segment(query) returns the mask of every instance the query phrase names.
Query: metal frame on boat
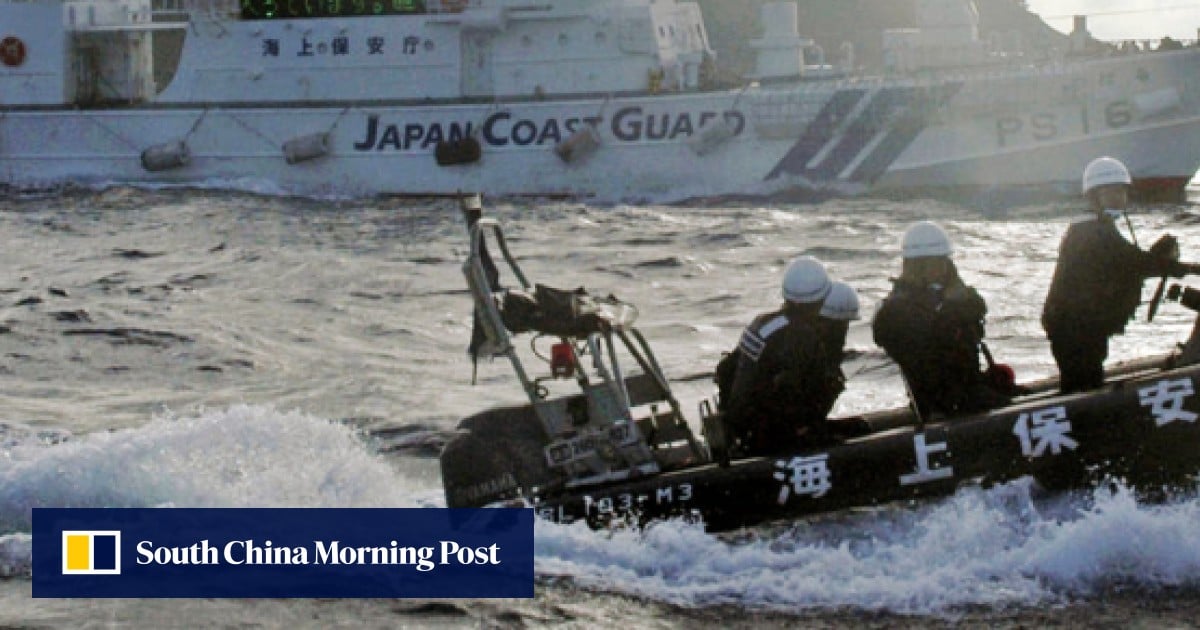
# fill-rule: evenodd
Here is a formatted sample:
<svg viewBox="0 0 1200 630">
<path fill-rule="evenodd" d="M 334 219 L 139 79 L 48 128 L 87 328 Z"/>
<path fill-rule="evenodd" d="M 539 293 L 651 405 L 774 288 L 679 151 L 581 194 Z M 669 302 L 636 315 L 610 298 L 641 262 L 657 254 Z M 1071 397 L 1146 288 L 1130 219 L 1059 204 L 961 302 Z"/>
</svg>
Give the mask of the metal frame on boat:
<svg viewBox="0 0 1200 630">
<path fill-rule="evenodd" d="M 498 221 L 482 217 L 479 197 L 466 197 L 463 204 L 470 228 L 471 253 L 463 268 L 476 308 L 477 321 L 484 333 L 487 354 L 507 357 L 529 399 L 534 418 L 548 440 L 543 449 L 548 470 L 560 475 L 563 488 L 576 488 L 655 474 L 681 462 L 703 461 L 707 456 L 689 429 L 668 382 L 643 335 L 633 326 L 637 309 L 614 298 L 595 299 L 580 292 L 563 292 L 531 284 L 510 252 Z M 528 308 L 521 326 L 558 338 L 551 378 L 573 378 L 582 394 L 550 399 L 541 379 L 531 378 L 513 344 L 511 329 L 519 327 L 513 322 L 516 300 Z M 506 291 L 497 286 L 497 274 L 486 251 L 485 238 L 488 233 L 520 287 Z M 626 377 L 620 354 L 633 359 L 641 371 Z M 591 357 L 591 372 L 583 365 L 582 357 Z"/>
</svg>

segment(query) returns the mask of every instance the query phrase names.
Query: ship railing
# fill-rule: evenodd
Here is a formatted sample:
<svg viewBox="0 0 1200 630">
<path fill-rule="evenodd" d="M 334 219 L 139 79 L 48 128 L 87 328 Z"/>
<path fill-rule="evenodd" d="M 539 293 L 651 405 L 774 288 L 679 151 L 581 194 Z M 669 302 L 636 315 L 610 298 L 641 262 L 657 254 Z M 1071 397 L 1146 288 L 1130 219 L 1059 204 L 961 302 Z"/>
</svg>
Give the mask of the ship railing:
<svg viewBox="0 0 1200 630">
<path fill-rule="evenodd" d="M 65 4 L 63 14 L 64 26 L 72 33 L 124 32 L 178 29 L 178 25 L 169 23 L 186 21 L 186 13 L 179 12 L 172 18 L 161 12 L 158 1 L 148 2 L 119 3 L 115 2 L 70 2 Z"/>
<path fill-rule="evenodd" d="M 235 15 L 240 13 L 241 9 L 240 0 L 153 0 L 152 4 L 155 17 L 177 17 L 184 18 L 191 13 L 223 15 Z M 425 12 L 434 13 L 457 13 L 472 8 L 480 8 L 483 4 L 483 0 L 424 0 Z"/>
<path fill-rule="evenodd" d="M 425 4 L 427 13 L 459 13 L 471 8 L 478 8 L 482 7 L 482 0 L 426 0 Z"/>
<path fill-rule="evenodd" d="M 186 21 L 190 15 L 204 15 L 224 17 L 240 15 L 241 7 L 240 0 L 152 0 L 152 11 L 155 21 Z"/>
<path fill-rule="evenodd" d="M 1049 79 L 1070 79 L 1087 75 L 1093 69 L 1086 64 L 1096 61 L 1096 55 L 1087 57 L 1069 57 L 1047 61 L 989 65 L 980 67 L 962 67 L 919 70 L 910 75 L 892 76 L 892 81 L 898 78 L 918 84 L 927 83 L 931 84 L 949 81 L 963 81 L 1002 82 L 1006 80 L 1022 83 L 1032 74 Z M 1027 102 L 1032 98 L 1043 98 L 1053 102 L 1064 101 L 1072 101 L 1072 96 L 1059 93 L 1038 93 L 1036 94 L 1010 94 L 1022 102 Z M 1119 59 L 1119 56 L 1104 55 L 1100 58 Z"/>
<path fill-rule="evenodd" d="M 754 113 L 756 131 L 763 137 L 793 137 L 815 118 L 832 94 L 845 89 L 872 90 L 886 84 L 926 88 L 931 94 L 948 83 L 989 84 L 991 89 L 961 91 L 955 98 L 953 109 L 934 106 L 921 113 L 934 119 L 946 120 L 1002 113 L 1036 104 L 1046 106 L 1075 105 L 1091 98 L 1086 81 L 1094 69 L 1088 65 L 1099 59 L 1119 60 L 1125 53 L 1108 47 L 1102 53 L 1083 56 L 1047 55 L 1013 56 L 992 64 L 956 67 L 926 68 L 902 74 L 876 75 L 849 75 L 837 79 L 807 82 L 787 87 L 760 86 L 747 91 L 747 105 Z M 1194 51 L 1200 43 L 1181 39 L 1178 49 L 1172 44 L 1144 54 Z M 1016 89 L 1026 83 L 1032 75 L 1045 80 L 1042 90 Z M 1005 83 L 1011 83 L 1014 89 L 1004 89 Z"/>
<path fill-rule="evenodd" d="M 990 55 L 984 62 L 958 65 L 915 64 L 908 70 L 886 69 L 885 75 L 893 77 L 903 77 L 929 75 L 942 76 L 957 74 L 968 74 L 976 76 L 981 74 L 1023 72 L 1032 68 L 1053 70 L 1058 69 L 1074 70 L 1080 63 L 1104 59 L 1117 59 L 1130 54 L 1186 51 L 1200 47 L 1200 40 L 1173 40 L 1169 43 L 1163 43 L 1159 40 L 1118 40 L 1114 42 L 1099 43 L 1083 52 L 1072 52 L 1060 47 L 1042 48 L 1020 52 Z"/>
<path fill-rule="evenodd" d="M 1150 39 L 1140 38 L 1133 39 L 1129 38 L 1103 41 L 1102 45 L 1109 47 L 1108 54 L 1121 54 L 1155 52 L 1166 52 L 1188 48 L 1194 48 L 1200 46 L 1200 39 L 1178 39 L 1166 37 Z"/>
<path fill-rule="evenodd" d="M 1006 81 L 1023 84 L 1032 73 L 1051 79 L 1070 80 L 1078 75 L 1078 67 L 1068 62 L 1042 66 L 1018 65 L 981 68 L 941 69 L 900 76 L 881 77 L 877 76 L 848 77 L 836 80 L 802 84 L 789 88 L 765 88 L 748 91 L 748 106 L 753 111 L 757 131 L 764 136 L 792 136 L 814 119 L 832 95 L 842 90 L 855 89 L 873 92 L 886 85 L 900 84 L 914 88 L 925 95 L 935 95 L 948 83 L 965 82 L 1002 84 Z M 992 89 L 978 92 L 969 90 L 956 97 L 954 110 L 960 115 L 976 115 L 982 112 L 1003 111 L 1016 105 L 1025 106 L 1034 103 L 1049 105 L 1076 103 L 1082 95 L 1062 90 L 1037 91 Z M 944 117 L 949 113 L 935 106 L 924 114 Z M 920 108 L 921 102 L 928 106 L 932 101 L 918 99 L 912 106 Z"/>
</svg>

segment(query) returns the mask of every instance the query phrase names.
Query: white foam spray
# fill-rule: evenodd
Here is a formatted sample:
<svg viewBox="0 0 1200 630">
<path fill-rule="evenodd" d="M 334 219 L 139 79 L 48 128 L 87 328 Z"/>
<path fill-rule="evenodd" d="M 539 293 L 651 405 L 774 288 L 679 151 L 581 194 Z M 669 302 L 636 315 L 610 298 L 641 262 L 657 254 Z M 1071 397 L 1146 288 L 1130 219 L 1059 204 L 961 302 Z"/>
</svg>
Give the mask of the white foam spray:
<svg viewBox="0 0 1200 630">
<path fill-rule="evenodd" d="M 1092 496 L 1033 501 L 1028 480 L 986 490 L 971 487 L 950 498 L 919 506 L 896 505 L 719 537 L 705 534 L 698 526 L 675 521 L 654 526 L 643 532 L 621 531 L 599 536 L 582 525 L 537 524 L 537 573 L 568 576 L 585 588 L 624 593 L 688 607 L 728 604 L 746 608 L 793 612 L 844 607 L 915 614 L 943 614 L 975 605 L 990 607 L 1056 605 L 1118 583 L 1145 587 L 1200 585 L 1200 542 L 1195 534 L 1200 503 L 1194 498 L 1161 505 L 1140 505 L 1125 488 L 1097 490 Z"/>
<path fill-rule="evenodd" d="M 51 444 L 31 434 L 26 440 L 9 436 L 0 452 L 0 544 L 0 576 L 27 573 L 32 551 L 29 537 L 34 507 L 426 507 L 439 500 L 398 473 L 380 456 L 373 453 L 353 428 L 297 412 L 281 412 L 271 407 L 239 405 L 227 409 L 186 416 L 165 415 L 137 428 L 87 434 Z"/>
</svg>

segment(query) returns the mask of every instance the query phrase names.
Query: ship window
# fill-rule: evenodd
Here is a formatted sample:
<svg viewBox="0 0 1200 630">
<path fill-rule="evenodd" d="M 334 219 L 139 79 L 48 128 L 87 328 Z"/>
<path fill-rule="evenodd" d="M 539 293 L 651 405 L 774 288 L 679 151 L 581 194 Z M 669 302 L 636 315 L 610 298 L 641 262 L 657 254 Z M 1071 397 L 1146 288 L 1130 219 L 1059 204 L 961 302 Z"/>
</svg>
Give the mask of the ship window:
<svg viewBox="0 0 1200 630">
<path fill-rule="evenodd" d="M 367 16 L 381 14 L 409 14 L 426 12 L 425 0 L 326 0 L 295 2 L 280 0 L 240 0 L 242 19 L 309 18 L 348 16 Z"/>
<path fill-rule="evenodd" d="M 660 26 L 659 26 L 658 30 L 659 32 L 660 38 L 664 38 L 666 37 L 666 33 L 664 27 Z"/>
</svg>

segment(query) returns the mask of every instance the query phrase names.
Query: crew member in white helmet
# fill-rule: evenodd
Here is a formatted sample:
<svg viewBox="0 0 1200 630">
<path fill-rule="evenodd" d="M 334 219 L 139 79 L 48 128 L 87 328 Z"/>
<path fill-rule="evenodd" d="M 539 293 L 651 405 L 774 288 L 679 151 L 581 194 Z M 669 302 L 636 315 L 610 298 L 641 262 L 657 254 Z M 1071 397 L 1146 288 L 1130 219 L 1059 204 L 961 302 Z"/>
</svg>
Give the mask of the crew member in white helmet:
<svg viewBox="0 0 1200 630">
<path fill-rule="evenodd" d="M 846 377 L 841 365 L 845 359 L 845 344 L 850 323 L 860 318 L 860 302 L 857 292 L 846 282 L 835 281 L 822 304 L 817 322 L 818 335 L 822 341 L 825 359 L 828 363 L 825 372 L 829 382 L 823 393 L 828 397 L 819 404 L 820 415 L 826 418 L 825 426 L 833 441 L 870 433 L 871 427 L 866 420 L 858 416 L 850 416 L 834 419 L 826 417 L 832 410 L 840 393 L 845 389 Z"/>
<path fill-rule="evenodd" d="M 839 370 L 844 356 L 844 347 L 850 322 L 860 319 L 860 301 L 857 293 L 849 284 L 839 281 L 834 281 L 828 294 L 823 302 L 819 312 L 818 325 L 822 341 L 827 347 L 829 358 Z"/>
<path fill-rule="evenodd" d="M 980 366 L 981 341 L 984 335 L 985 302 L 976 290 L 963 282 L 951 257 L 953 250 L 949 237 L 939 225 L 930 221 L 920 221 L 907 227 L 901 242 L 903 262 L 902 272 L 878 310 L 872 324 L 874 339 L 899 366 L 918 411 L 923 416 L 933 414 L 952 415 L 983 410 L 1007 404 L 1009 396 L 995 388 Z"/>
<path fill-rule="evenodd" d="M 742 453 L 748 455 L 775 453 L 827 442 L 830 438 L 824 421 L 826 414 L 843 387 L 840 373 L 830 373 L 830 360 L 818 326 L 821 309 L 833 286 L 823 265 L 809 255 L 792 260 L 786 270 L 782 285 L 784 303 L 779 309 L 756 317 L 742 334 L 737 349 L 718 365 L 718 382 L 726 378 L 728 394 L 721 402 L 726 424 L 741 445 Z"/>
<path fill-rule="evenodd" d="M 1114 220 L 1122 216 L 1128 204 L 1128 194 L 1132 181 L 1129 171 L 1120 160 L 1105 156 L 1091 161 L 1083 171 L 1082 193 L 1089 203 L 1090 213 L 1072 222 L 1060 244 L 1058 261 L 1044 307 L 1042 321 L 1061 375 L 1061 390 L 1065 393 L 1100 387 L 1104 381 L 1103 363 L 1107 356 L 1109 337 L 1122 332 L 1140 301 L 1144 278 L 1169 275 L 1180 277 L 1190 270 L 1190 266 L 1179 262 L 1178 244 L 1172 235 L 1164 235 L 1146 252 L 1122 237 Z"/>
</svg>

